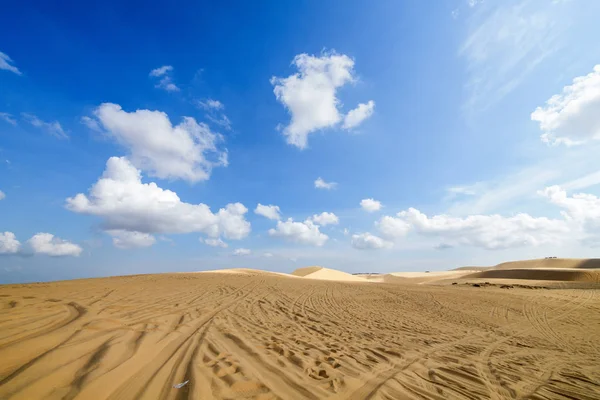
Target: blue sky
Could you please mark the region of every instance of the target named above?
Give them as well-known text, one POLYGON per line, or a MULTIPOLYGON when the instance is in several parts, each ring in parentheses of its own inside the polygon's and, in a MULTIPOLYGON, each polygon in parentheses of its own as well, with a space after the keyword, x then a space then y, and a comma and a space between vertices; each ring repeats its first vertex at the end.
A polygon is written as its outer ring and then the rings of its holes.
POLYGON ((46 2, 19 2, 4 7, 0 23, 0 283, 122 274, 246 267, 288 272, 298 267, 315 264, 350 271, 440 270, 465 265, 488 265, 512 259, 552 256, 591 257, 600 246, 600 141, 600 29, 593 19, 600 11, 600 4, 592 0, 455 0, 443 2, 281 2, 170 5, 127 2, 75 3, 59 8, 46 2))

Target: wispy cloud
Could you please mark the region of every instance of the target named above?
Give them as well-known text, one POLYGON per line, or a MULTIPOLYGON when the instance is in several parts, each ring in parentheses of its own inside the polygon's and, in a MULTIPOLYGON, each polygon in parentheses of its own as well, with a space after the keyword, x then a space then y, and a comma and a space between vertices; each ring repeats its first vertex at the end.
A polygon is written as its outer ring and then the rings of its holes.
MULTIPOLYGON (((537 66, 543 62, 565 45, 564 34, 571 25, 572 21, 563 11, 565 4, 554 4, 545 0, 502 1, 494 5, 486 3, 478 4, 477 11, 473 12, 468 22, 468 36, 459 49, 459 53, 466 61, 469 77, 466 87, 468 97, 465 106, 467 114, 484 110, 500 100, 520 85, 525 78, 535 70, 537 66)), ((472 1, 473 5, 477 5, 478 1, 472 1)))
POLYGON ((0 119, 4 120, 6 122, 15 126, 18 124, 11 114, 3 112, 0 112, 0 119))
POLYGON ((172 82, 171 74, 173 70, 173 66, 167 65, 151 70, 149 77, 160 78, 159 82, 154 87, 159 88, 169 92, 173 92, 180 91, 180 88, 172 82))
POLYGON ((59 139, 67 139, 69 137, 62 127, 58 121, 46 122, 40 119, 36 116, 32 114, 26 113, 21 113, 22 117, 28 122, 32 125, 43 130, 59 139))
POLYGON ((22 75, 21 71, 16 67, 13 65, 13 60, 6 54, 2 52, 0 52, 0 70, 6 70, 14 73, 18 75, 22 75))

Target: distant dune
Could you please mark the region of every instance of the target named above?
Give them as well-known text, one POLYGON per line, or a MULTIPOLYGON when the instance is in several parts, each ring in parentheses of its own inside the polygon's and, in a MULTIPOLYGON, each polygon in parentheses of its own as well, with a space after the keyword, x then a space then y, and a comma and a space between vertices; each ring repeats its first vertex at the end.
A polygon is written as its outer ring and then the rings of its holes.
POLYGON ((329 280, 335 281, 356 282, 368 282, 368 280, 362 277, 353 275, 342 271, 331 269, 326 268, 318 266, 313 266, 296 269, 291 275, 302 277, 306 279, 329 280))
POLYGON ((507 269, 489 270, 475 273, 462 277, 465 279, 513 279, 540 280, 574 282, 589 282, 600 283, 600 271, 586 270, 578 269, 574 268, 570 269, 550 268, 546 269, 538 268, 532 268, 530 269, 507 269))
POLYGON ((494 267, 490 267, 474 266, 464 266, 466 267, 461 267, 450 270, 453 271, 483 271, 491 269, 495 268, 494 267))
POLYGON ((562 268, 591 269, 600 269, 600 259, 576 259, 556 258, 554 259, 540 259, 517 261, 507 262, 496 265, 493 269, 517 269, 540 268, 546 269, 551 268, 562 268))

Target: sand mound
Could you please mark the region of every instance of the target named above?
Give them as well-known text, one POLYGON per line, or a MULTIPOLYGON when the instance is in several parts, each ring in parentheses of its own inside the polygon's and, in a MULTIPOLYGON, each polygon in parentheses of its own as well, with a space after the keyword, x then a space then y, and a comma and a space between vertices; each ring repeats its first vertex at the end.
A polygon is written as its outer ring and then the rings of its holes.
POLYGON ((293 275, 302 277, 306 279, 327 280, 335 281, 356 282, 369 282, 364 278, 353 275, 345 272, 321 267, 317 266, 308 267, 300 268, 291 273, 293 275))
POLYGON ((465 279, 514 279, 537 280, 562 281, 569 282, 589 282, 600 283, 600 271, 595 271, 583 270, 574 268, 570 269, 550 268, 546 269, 538 268, 532 268, 530 269, 497 269, 484 271, 464 276, 465 279))
POLYGON ((501 263, 494 267, 494 269, 518 269, 539 268, 543 269, 554 268, 598 269, 600 269, 600 259, 575 259, 556 258, 552 259, 540 259, 516 261, 501 263))

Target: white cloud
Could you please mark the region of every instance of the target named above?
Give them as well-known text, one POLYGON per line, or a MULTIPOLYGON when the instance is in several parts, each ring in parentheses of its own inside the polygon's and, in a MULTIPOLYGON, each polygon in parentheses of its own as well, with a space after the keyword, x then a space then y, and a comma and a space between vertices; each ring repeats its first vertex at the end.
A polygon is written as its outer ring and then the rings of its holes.
POLYGON ((16 67, 12 65, 13 61, 8 55, 2 52, 0 52, 0 70, 6 70, 14 73, 18 75, 22 75, 21 71, 16 67))
POLYGON ((234 250, 233 254, 237 256, 243 256, 251 254, 251 250, 244 248, 239 248, 234 250))
POLYGON ((73 212, 101 217, 107 230, 121 230, 145 233, 182 233, 201 232, 215 239, 221 235, 228 239, 240 239, 246 237, 251 229, 250 223, 243 218, 248 210, 240 203, 229 204, 214 214, 206 204, 191 204, 182 202, 175 192, 161 188, 155 183, 141 183, 141 173, 126 158, 111 157, 107 162, 105 171, 96 183, 91 187, 87 196, 81 193, 66 200, 66 207, 73 212))
POLYGON ((468 0, 468 6, 472 8, 473 7, 474 7, 478 4, 482 3, 484 1, 482 0, 468 0))
POLYGON ((49 233, 38 233, 29 239, 27 242, 28 247, 36 254, 43 254, 56 257, 63 256, 78 256, 82 253, 83 249, 78 245, 59 238, 49 233))
POLYGON ((4 192, 0 190, 0 200, 4 200, 2 199, 6 198, 6 196, 4 192))
POLYGON ((337 182, 327 182, 325 181, 320 177, 314 181, 314 184, 315 188, 320 189, 330 190, 333 189, 337 186, 337 182))
POLYGON ((274 93, 278 101, 282 103, 291 115, 291 122, 282 130, 288 143, 303 150, 307 145, 307 139, 309 134, 321 129, 335 126, 343 119, 339 109, 340 102, 337 96, 337 89, 354 80, 354 62, 350 57, 333 52, 324 53, 319 57, 303 54, 297 55, 291 63, 297 68, 298 72, 285 78, 272 77, 271 82, 274 87, 274 93))
POLYGON ((260 215, 272 220, 279 220, 280 218, 280 209, 278 206, 274 205, 263 205, 259 203, 254 211, 255 214, 260 215))
POLYGON ((11 114, 3 112, 0 112, 0 119, 1 119, 10 124, 14 126, 18 125, 17 124, 16 120, 13 118, 11 114))
POLYGON ((377 228, 383 236, 389 239, 396 239, 404 237, 410 231, 410 226, 407 222, 402 219, 389 216, 383 216, 376 224, 377 228))
POLYGON ((169 65, 163 66, 152 70, 149 74, 149 76, 157 78, 161 78, 155 86, 156 88, 160 88, 167 91, 171 92, 180 91, 180 88, 175 85, 172 81, 170 74, 173 70, 173 67, 169 65))
MULTIPOLYGON (((440 239, 444 245, 462 245, 478 247, 489 249, 501 249, 525 246, 533 246, 559 243, 570 230, 568 224, 562 220, 554 220, 543 217, 537 218, 523 213, 510 217, 505 217, 498 215, 472 215, 462 218, 453 217, 445 215, 437 215, 430 217, 413 208, 397 213, 398 218, 386 217, 388 222, 393 221, 399 224, 405 223, 400 231, 404 230, 405 235, 410 229, 422 235, 440 239)), ((383 225, 380 220, 379 227, 383 225)))
POLYGON ((15 237, 14 233, 8 231, 4 233, 0 232, 0 254, 15 254, 19 252, 21 244, 15 237))
POLYGON ((354 109, 348 112, 344 119, 342 127, 344 129, 351 129, 359 125, 373 114, 375 106, 375 102, 371 100, 367 104, 361 103, 354 109))
POLYGON ((576 224, 584 236, 582 240, 590 244, 600 245, 600 198, 590 194, 580 193, 568 197, 566 191, 558 186, 552 186, 546 188, 538 193, 549 199, 552 203, 567 210, 562 213, 566 220, 576 224))
POLYGON ((149 234, 135 231, 117 230, 107 230, 107 233, 113 237, 112 241, 114 246, 121 249, 141 248, 148 247, 152 246, 156 241, 155 237, 149 234))
POLYGON ((206 124, 197 122, 194 118, 184 117, 182 122, 176 126, 172 125, 167 114, 159 111, 143 110, 137 110, 133 112, 126 112, 118 104, 104 103, 97 108, 94 113, 97 119, 108 133, 131 152, 129 158, 134 165, 153 176, 163 179, 174 179, 178 178, 193 182, 209 179, 213 166, 227 166, 227 150, 218 149, 217 144, 222 139, 220 135, 213 133, 206 124))
POLYGON ((363 250, 364 249, 374 249, 391 248, 394 244, 367 232, 365 233, 352 235, 351 243, 354 248, 363 250))
POLYGON ((197 101, 197 106, 205 110, 220 110, 224 109, 224 104, 217 100, 211 99, 207 99, 203 101, 197 101))
POLYGON ((169 65, 166 65, 161 67, 151 70, 152 71, 148 74, 152 77, 159 77, 164 75, 173 70, 173 67, 169 65))
POLYGON ((544 142, 552 144, 558 144, 562 143, 568 145, 585 143, 587 141, 600 139, 600 63, 593 68, 593 72, 585 76, 575 77, 572 85, 564 87, 561 94, 554 95, 547 101, 545 106, 539 107, 531 114, 531 119, 538 122, 543 133, 541 137, 544 142))
POLYGON ((62 139, 67 139, 68 136, 63 129, 59 122, 55 121, 51 122, 46 122, 41 120, 36 116, 32 114, 26 113, 21 113, 22 117, 33 126, 40 128, 46 131, 57 138, 62 139))
POLYGON ((267 252, 263 254, 264 257, 269 258, 273 257, 274 255, 271 253, 267 252))
POLYGON ((216 247, 227 248, 228 244, 223 241, 222 239, 218 238, 206 238, 208 239, 199 238, 200 242, 212 247, 216 247))
POLYGON ((373 212, 378 211, 382 208, 381 202, 377 201, 372 198, 369 198, 361 200, 360 205, 362 209, 368 212, 373 212))
POLYGON ((308 219, 310 221, 317 225, 323 226, 330 225, 336 225, 339 223, 339 219, 334 213, 322 212, 324 213, 314 215, 308 219))
POLYGON ((286 222, 278 221, 275 229, 270 229, 269 232, 270 236, 280 237, 292 242, 317 246, 323 246, 329 237, 319 231, 319 226, 308 220, 304 222, 294 222, 292 218, 289 218, 286 222))

